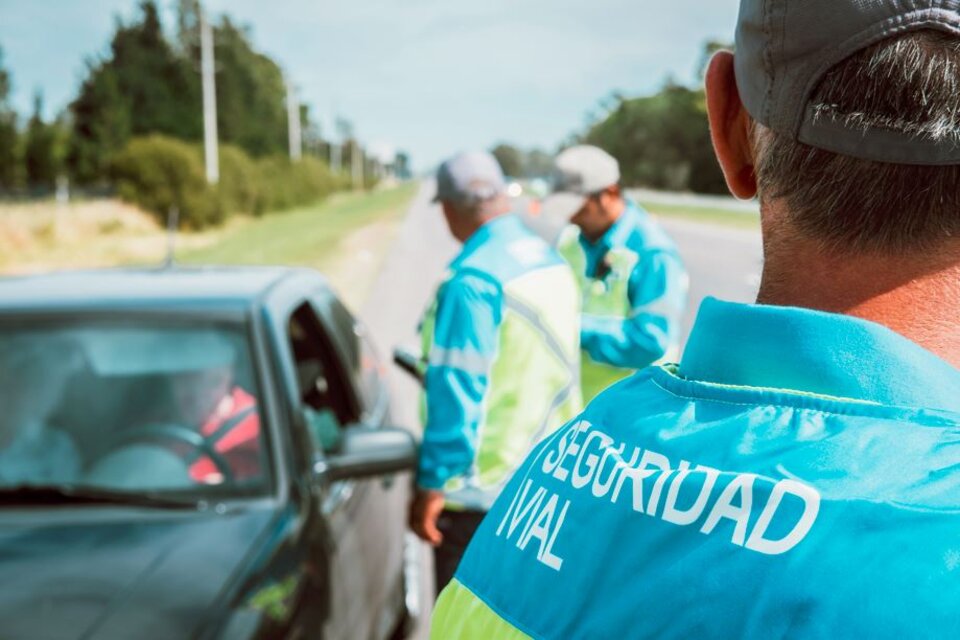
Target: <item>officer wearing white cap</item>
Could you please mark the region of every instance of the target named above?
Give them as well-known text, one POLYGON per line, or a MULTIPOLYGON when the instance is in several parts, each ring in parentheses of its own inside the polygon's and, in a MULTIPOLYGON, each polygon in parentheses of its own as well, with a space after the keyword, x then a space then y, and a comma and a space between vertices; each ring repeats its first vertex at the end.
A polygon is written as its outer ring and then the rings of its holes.
POLYGON ((577 414, 582 405, 577 374, 579 297, 573 274, 556 252, 509 213, 504 179, 497 161, 488 153, 463 153, 442 164, 437 177, 437 196, 451 233, 463 244, 422 323, 425 400, 425 425, 419 465, 417 497, 411 511, 411 527, 422 538, 435 545, 435 575, 438 591, 450 580, 469 539, 502 488, 533 445, 577 414))
POLYGON ((705 301, 679 365, 648 368, 600 395, 581 416, 531 453, 477 532, 450 587, 442 594, 434 615, 435 638, 959 638, 960 634, 960 192, 960 1, 947 0, 741 0, 736 53, 718 52, 707 73, 707 105, 716 155, 735 196, 760 198, 765 260, 758 305, 705 301))
POLYGON ((581 338, 582 354, 582 384, 586 402, 614 382, 652 363, 675 360, 678 355, 680 328, 689 286, 689 279, 675 245, 658 223, 640 207, 623 196, 619 187, 620 173, 618 162, 605 151, 593 146, 581 145, 564 150, 555 160, 554 193, 543 202, 544 214, 574 223, 560 233, 558 248, 578 277, 583 303, 581 338))

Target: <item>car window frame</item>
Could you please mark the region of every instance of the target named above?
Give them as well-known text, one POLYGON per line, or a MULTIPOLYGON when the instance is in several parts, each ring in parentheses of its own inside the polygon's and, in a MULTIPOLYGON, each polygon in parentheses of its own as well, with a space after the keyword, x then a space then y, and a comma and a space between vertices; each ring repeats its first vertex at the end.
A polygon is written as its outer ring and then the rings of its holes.
POLYGON ((320 321, 328 343, 336 354, 335 360, 338 374, 343 382, 347 400, 351 408, 352 418, 344 428, 354 427, 365 424, 364 418, 365 410, 363 399, 357 388, 354 372, 351 368, 353 361, 359 361, 359 353, 351 353, 350 344, 346 343, 351 336, 355 337, 355 321, 352 315, 332 292, 324 289, 315 292, 308 296, 308 303, 320 321))
POLYGON ((142 308, 97 308, 88 309, 60 308, 5 310, 0 314, 0 329, 13 326, 27 326, 31 328, 80 326, 87 322, 105 326, 130 326, 142 322, 152 323, 158 326, 196 328, 203 325, 214 328, 223 327, 238 331, 248 352, 255 389, 261 436, 264 448, 265 480, 261 488, 248 494, 227 492, 217 496, 215 491, 201 499, 219 502, 238 502, 243 503, 276 497, 280 483, 280 448, 274 437, 275 414, 271 409, 270 380, 265 378, 266 369, 256 330, 248 314, 239 309, 174 310, 167 308, 146 309, 142 308))

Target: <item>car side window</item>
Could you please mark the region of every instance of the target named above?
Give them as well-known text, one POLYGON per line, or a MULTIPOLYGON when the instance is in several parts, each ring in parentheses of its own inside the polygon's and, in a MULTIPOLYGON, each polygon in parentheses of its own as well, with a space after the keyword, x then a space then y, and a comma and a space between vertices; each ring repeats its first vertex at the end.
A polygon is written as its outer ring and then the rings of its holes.
POLYGON ((295 309, 288 322, 288 336, 295 366, 300 401, 312 447, 316 453, 335 451, 340 445, 343 429, 356 420, 347 395, 343 367, 339 361, 321 322, 309 304, 305 302, 295 309))

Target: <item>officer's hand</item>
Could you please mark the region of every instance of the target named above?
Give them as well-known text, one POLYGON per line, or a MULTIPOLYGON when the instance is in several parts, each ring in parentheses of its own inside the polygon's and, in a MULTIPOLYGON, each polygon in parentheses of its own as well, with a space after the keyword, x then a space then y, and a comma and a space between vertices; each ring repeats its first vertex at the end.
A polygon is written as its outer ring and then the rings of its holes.
POLYGON ((443 539, 443 535, 437 527, 437 521, 444 507, 445 501, 442 491, 418 489, 415 497, 410 507, 409 521, 410 527, 415 534, 423 540, 434 546, 440 545, 443 539))

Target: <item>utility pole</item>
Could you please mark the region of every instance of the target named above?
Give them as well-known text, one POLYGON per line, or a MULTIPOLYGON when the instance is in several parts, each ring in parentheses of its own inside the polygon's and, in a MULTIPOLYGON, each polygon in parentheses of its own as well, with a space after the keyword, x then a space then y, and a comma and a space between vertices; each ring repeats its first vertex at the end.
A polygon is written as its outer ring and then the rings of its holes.
POLYGON ((339 115, 339 108, 334 101, 332 112, 331 132, 330 163, 332 171, 338 175, 342 170, 342 156, 344 140, 342 130, 342 121, 339 115))
POLYGON ((300 116, 300 105, 296 94, 296 90, 289 76, 286 78, 287 92, 288 131, 289 151, 290 159, 295 162, 300 160, 302 155, 302 140, 300 116))
POLYGON ((203 104, 204 142, 206 174, 208 183, 215 184, 219 181, 217 116, 213 35, 211 27, 202 8, 199 10, 201 45, 201 65, 203 104))
POLYGON ((339 140, 330 140, 330 163, 333 173, 340 173, 342 162, 341 156, 342 152, 342 148, 339 140))
POLYGON ((363 188, 364 176, 364 168, 363 151, 358 142, 354 140, 352 143, 351 155, 353 190, 358 190, 363 188))

